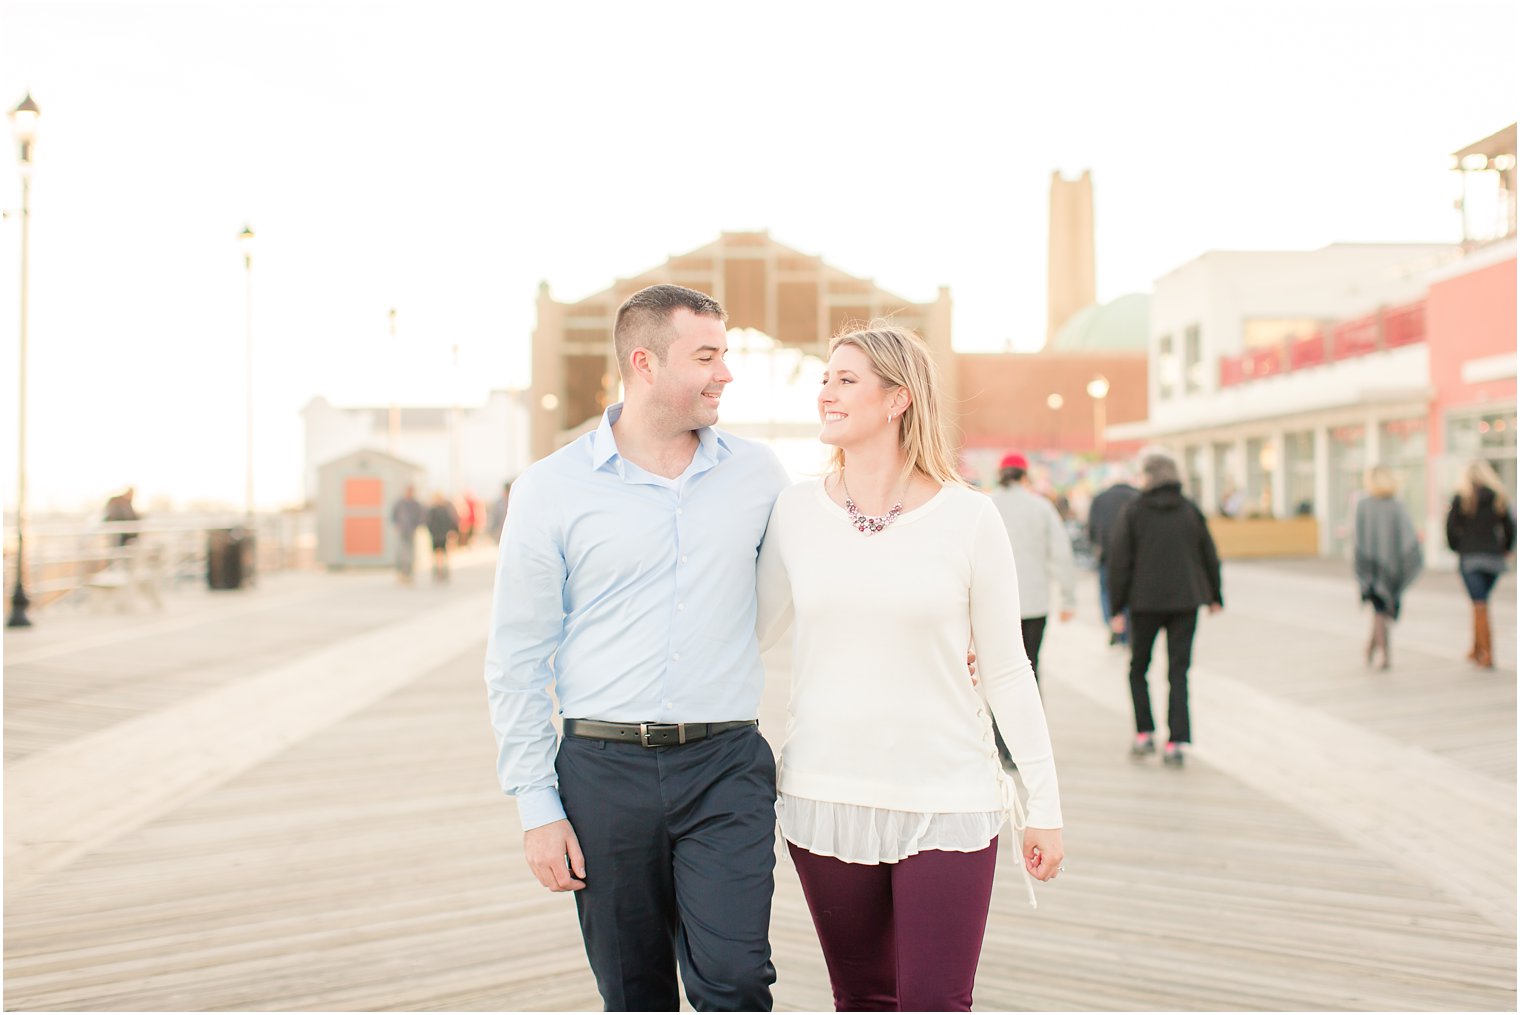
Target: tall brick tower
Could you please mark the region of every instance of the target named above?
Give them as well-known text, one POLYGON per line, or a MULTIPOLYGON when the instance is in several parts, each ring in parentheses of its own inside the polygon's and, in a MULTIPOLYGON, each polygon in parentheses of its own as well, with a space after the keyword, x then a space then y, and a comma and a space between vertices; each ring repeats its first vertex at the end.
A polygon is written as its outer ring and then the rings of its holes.
POLYGON ((1047 292, 1047 344, 1070 317, 1096 302, 1094 221, 1091 170, 1084 170, 1079 178, 1067 181, 1058 170, 1052 173, 1049 203, 1048 285, 1047 292))

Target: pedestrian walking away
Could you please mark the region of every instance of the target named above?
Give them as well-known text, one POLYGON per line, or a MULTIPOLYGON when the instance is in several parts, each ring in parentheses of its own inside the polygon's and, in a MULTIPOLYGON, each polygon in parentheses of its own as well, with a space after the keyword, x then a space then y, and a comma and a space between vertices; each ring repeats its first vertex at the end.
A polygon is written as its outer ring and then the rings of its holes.
POLYGON ((433 556, 432 576, 435 583, 447 582, 450 576, 448 557, 450 540, 460 538, 461 528, 458 512, 441 492, 435 492, 426 514, 426 525, 430 538, 433 556))
MULTIPOLYGON (((109 498, 102 519, 107 522, 134 522, 141 519, 135 508, 133 502, 136 490, 132 487, 127 487, 123 492, 109 498)), ((139 533, 132 531, 118 533, 114 538, 115 546, 126 547, 137 541, 139 533)))
POLYGON ((1366 664, 1372 667, 1376 653, 1382 654, 1381 669, 1391 668, 1391 626, 1400 616, 1403 594, 1423 568, 1423 553, 1407 511, 1397 499, 1397 481, 1391 469, 1380 465, 1368 471, 1367 494, 1357 504, 1354 526, 1354 567, 1362 601, 1370 604, 1373 610, 1373 626, 1365 652, 1366 664))
POLYGON ((1496 473, 1485 460, 1471 462, 1464 473, 1461 487, 1453 499, 1446 520, 1446 535, 1449 548, 1458 554, 1459 572, 1473 607, 1473 645, 1467 657, 1482 668, 1492 668, 1494 664, 1488 602, 1493 588, 1507 567, 1507 559, 1515 549, 1516 522, 1513 508, 1496 473))
POLYGON ((1020 618, 1024 646, 1036 679, 1039 675, 1039 655, 1048 617, 1051 585, 1058 586, 1061 599, 1060 622, 1069 622, 1075 614, 1076 599, 1074 562, 1070 538, 1059 513, 1049 499, 1033 491, 1028 484, 1028 459, 1017 452, 1005 455, 1000 464, 999 488, 990 495, 1007 531, 1017 567, 1020 596, 1020 618))
POLYGON ((1147 676, 1155 641, 1161 629, 1167 632, 1169 696, 1168 733, 1162 760, 1177 767, 1184 763, 1184 746, 1192 741, 1188 696, 1188 675, 1199 606, 1216 614, 1223 606, 1220 563, 1206 520, 1196 505, 1182 494, 1177 464, 1168 454, 1151 453, 1141 461, 1145 488, 1120 514, 1108 545, 1113 617, 1110 628, 1120 633, 1130 628, 1131 654, 1129 677, 1137 733, 1130 749, 1136 757, 1155 753, 1153 720, 1147 676))
POLYGON ((462 549, 468 548, 479 528, 482 520, 480 501, 467 489, 460 498, 460 507, 458 511, 458 546, 462 549))
POLYGON ((499 544, 507 516, 511 487, 511 482, 506 482, 503 486, 502 493, 492 504, 489 510, 487 525, 491 539, 499 544))
POLYGON ((969 1011, 989 908, 1000 825, 1013 813, 1013 843, 1027 878, 1050 880, 1063 869, 1062 822, 1053 753, 1038 690, 1019 627, 1021 585, 1008 533, 993 503, 961 481, 945 430, 933 359, 924 343, 910 332, 882 326, 834 338, 818 403, 823 442, 834 447, 828 477, 789 488, 778 497, 760 557, 759 626, 765 645, 792 631, 793 679, 788 737, 781 754, 778 817, 821 943, 837 1010, 969 1011), (1002 725, 1030 797, 1026 822, 1011 778, 999 764, 991 718, 1002 725), (980 682, 975 687, 963 668, 974 631, 980 682))
MULTIPOLYGON (((1029 460, 1018 452, 1009 452, 1000 462, 999 487, 990 496, 1007 532, 1013 551, 1019 586, 1019 618, 1023 644, 1036 680, 1040 680, 1039 657, 1048 619, 1052 584, 1058 588, 1061 596, 1060 621, 1067 624, 1074 616, 1076 603, 1075 572, 1071 540, 1059 512, 1050 500, 1031 489, 1028 480, 1029 460)), ((1012 765, 1012 759, 999 727, 994 723, 995 739, 1002 759, 1012 765)))
POLYGON ((617 310, 613 339, 626 401, 607 408, 597 429, 529 467, 514 484, 500 550, 484 673, 503 790, 517 799, 527 863, 545 889, 573 892, 586 952, 607 1011, 678 1009, 677 967, 692 1007, 700 1011, 769 1011, 774 974, 768 937, 775 856, 775 760, 756 723, 764 677, 756 632, 756 561, 773 502, 788 480, 773 451, 714 428, 727 383, 725 313, 711 297, 679 286, 655 285, 634 294, 617 310), (564 719, 562 740, 552 726, 551 681, 564 719))
POLYGON ((1129 481, 1128 476, 1121 476, 1115 483, 1094 497, 1089 507, 1088 524, 1089 543, 1092 548, 1098 578, 1100 607, 1102 612, 1104 627, 1108 632, 1109 646, 1128 645, 1128 632, 1115 632, 1109 626, 1113 615, 1105 547, 1120 513, 1140 492, 1129 481))
POLYGON ((414 487, 408 484, 403 495, 392 507, 391 520, 396 533, 396 565, 399 582, 410 585, 414 578, 416 530, 424 523, 425 510, 416 497, 414 487))

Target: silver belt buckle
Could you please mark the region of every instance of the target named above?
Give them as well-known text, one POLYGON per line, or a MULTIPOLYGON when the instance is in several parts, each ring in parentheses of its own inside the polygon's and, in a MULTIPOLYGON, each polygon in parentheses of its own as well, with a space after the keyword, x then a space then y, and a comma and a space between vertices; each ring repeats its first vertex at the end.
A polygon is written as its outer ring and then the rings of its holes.
POLYGON ((687 724, 681 723, 673 724, 649 723, 645 722, 639 724, 640 738, 641 745, 647 748, 657 747, 662 745, 651 743, 649 738, 651 725, 658 726, 674 726, 677 733, 677 745, 684 745, 687 741, 687 724))

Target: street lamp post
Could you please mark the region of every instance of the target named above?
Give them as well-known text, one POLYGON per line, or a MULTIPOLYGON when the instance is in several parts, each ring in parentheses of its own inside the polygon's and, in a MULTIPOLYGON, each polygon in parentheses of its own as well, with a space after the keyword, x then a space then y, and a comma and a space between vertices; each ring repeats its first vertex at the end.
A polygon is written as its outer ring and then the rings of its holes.
POLYGON ((449 498, 454 499, 461 495, 461 474, 459 380, 459 344, 452 344, 451 352, 452 360, 451 403, 449 422, 450 452, 449 481, 449 498))
POLYGON ((26 611, 30 603, 24 587, 25 562, 24 553, 27 478, 26 457, 29 255, 30 187, 32 152, 40 109, 28 93, 17 107, 9 114, 19 149, 18 159, 21 181, 20 231, 21 239, 19 313, 18 436, 18 474, 16 520, 16 555, 14 585, 11 598, 11 611, 6 624, 10 627, 32 626, 26 611))
POLYGON ((1094 420, 1096 447, 1100 456, 1105 452, 1105 412, 1104 403, 1110 389, 1110 383, 1101 373, 1087 384, 1086 391, 1093 400, 1094 408, 1094 420))
POLYGON ((245 402, 246 424, 245 527, 252 531, 254 517, 254 403, 252 305, 252 264, 255 233, 246 223, 238 237, 243 253, 245 268, 245 402))
POLYGON ((1047 407, 1051 410, 1051 437, 1052 449, 1059 452, 1060 436, 1060 411, 1064 404, 1064 398, 1060 393, 1054 392, 1049 394, 1046 400, 1047 407))
POLYGON ((392 456, 399 456, 400 418, 397 390, 400 372, 400 356, 396 341, 397 333, 397 311, 393 306, 388 312, 390 343, 388 354, 390 369, 390 386, 391 397, 388 416, 388 450, 392 456))

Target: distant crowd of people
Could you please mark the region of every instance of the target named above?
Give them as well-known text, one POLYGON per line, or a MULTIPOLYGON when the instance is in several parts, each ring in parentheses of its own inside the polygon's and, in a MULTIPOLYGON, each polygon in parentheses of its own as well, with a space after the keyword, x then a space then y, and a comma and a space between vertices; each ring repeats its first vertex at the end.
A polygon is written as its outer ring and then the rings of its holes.
POLYGON ((452 547, 467 548, 482 530, 487 538, 499 543, 506 518, 511 485, 509 480, 482 519, 480 502, 469 492, 465 493, 457 506, 440 491, 434 491, 427 507, 417 498, 414 486, 409 485, 391 507, 390 520, 396 535, 395 564, 399 583, 411 585, 414 581, 416 542, 418 529, 425 529, 432 549, 432 581, 439 584, 448 582, 450 577, 449 552, 452 547))

